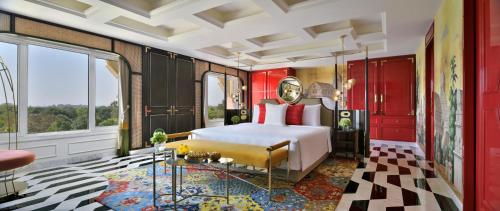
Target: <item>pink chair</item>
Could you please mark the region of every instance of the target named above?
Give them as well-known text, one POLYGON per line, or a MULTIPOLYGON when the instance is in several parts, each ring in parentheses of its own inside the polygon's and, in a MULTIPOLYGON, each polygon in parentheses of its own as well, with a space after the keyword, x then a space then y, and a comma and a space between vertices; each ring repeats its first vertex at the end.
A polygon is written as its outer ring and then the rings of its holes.
POLYGON ((14 183, 14 177, 15 169, 25 166, 32 163, 35 159, 35 154, 29 151, 21 150, 0 150, 0 172, 4 172, 5 178, 4 176, 4 181, 5 191, 6 195, 11 195, 8 193, 7 182, 7 178, 8 176, 6 172, 8 171, 12 171, 12 177, 11 182, 13 189, 13 193, 17 193, 14 183))

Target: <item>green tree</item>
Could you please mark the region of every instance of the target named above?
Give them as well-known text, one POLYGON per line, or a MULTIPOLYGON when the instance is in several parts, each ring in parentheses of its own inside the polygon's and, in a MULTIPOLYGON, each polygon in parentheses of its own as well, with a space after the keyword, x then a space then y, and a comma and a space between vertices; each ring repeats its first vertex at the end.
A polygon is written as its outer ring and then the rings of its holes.
POLYGON ((215 119, 224 118, 224 106, 223 104, 219 104, 216 106, 208 106, 208 118, 211 119, 215 119))
POLYGON ((71 130, 72 128, 72 124, 71 119, 70 119, 66 116, 61 114, 56 116, 55 121, 52 122, 48 128, 47 131, 51 132, 60 131, 64 131, 71 130))

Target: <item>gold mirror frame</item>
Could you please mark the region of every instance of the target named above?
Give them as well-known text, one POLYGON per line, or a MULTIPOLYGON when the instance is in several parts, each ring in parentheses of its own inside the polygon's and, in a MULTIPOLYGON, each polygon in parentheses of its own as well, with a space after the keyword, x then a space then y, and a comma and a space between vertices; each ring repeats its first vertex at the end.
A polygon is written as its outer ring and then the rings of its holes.
POLYGON ((276 90, 276 93, 279 98, 287 103, 292 104, 298 103, 301 100, 303 96, 303 87, 302 83, 297 77, 291 76, 287 76, 279 81, 278 86, 276 90), (298 96, 294 98, 296 99, 290 100, 291 99, 286 99, 280 94, 280 90, 282 90, 282 85, 284 81, 291 80, 291 79, 298 82, 299 85, 298 96))

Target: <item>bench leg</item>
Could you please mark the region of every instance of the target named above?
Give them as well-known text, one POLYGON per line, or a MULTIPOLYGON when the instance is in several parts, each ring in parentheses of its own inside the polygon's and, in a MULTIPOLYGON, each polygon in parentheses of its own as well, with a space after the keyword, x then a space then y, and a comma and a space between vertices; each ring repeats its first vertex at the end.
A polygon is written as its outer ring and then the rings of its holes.
MULTIPOLYGON (((289 158, 289 154, 287 156, 286 163, 287 161, 287 172, 286 179, 287 177, 287 182, 289 182, 290 167, 289 158)), ((290 145, 288 145, 288 153, 291 153, 290 152, 290 145)))
POLYGON ((273 152, 269 151, 269 157, 268 174, 268 190, 269 194, 268 197, 269 203, 271 202, 272 198, 272 162, 271 157, 272 159, 271 153, 273 152))

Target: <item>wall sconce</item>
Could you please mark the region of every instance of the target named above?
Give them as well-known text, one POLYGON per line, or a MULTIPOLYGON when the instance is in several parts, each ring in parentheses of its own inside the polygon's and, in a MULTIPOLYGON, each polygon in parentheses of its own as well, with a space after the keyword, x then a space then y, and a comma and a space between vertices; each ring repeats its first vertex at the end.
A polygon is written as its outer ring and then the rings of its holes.
POLYGON ((244 84, 241 88, 241 90, 246 91, 247 90, 247 86, 245 85, 244 84))
POLYGON ((342 91, 340 90, 334 90, 332 98, 334 101, 338 101, 343 99, 342 91))

